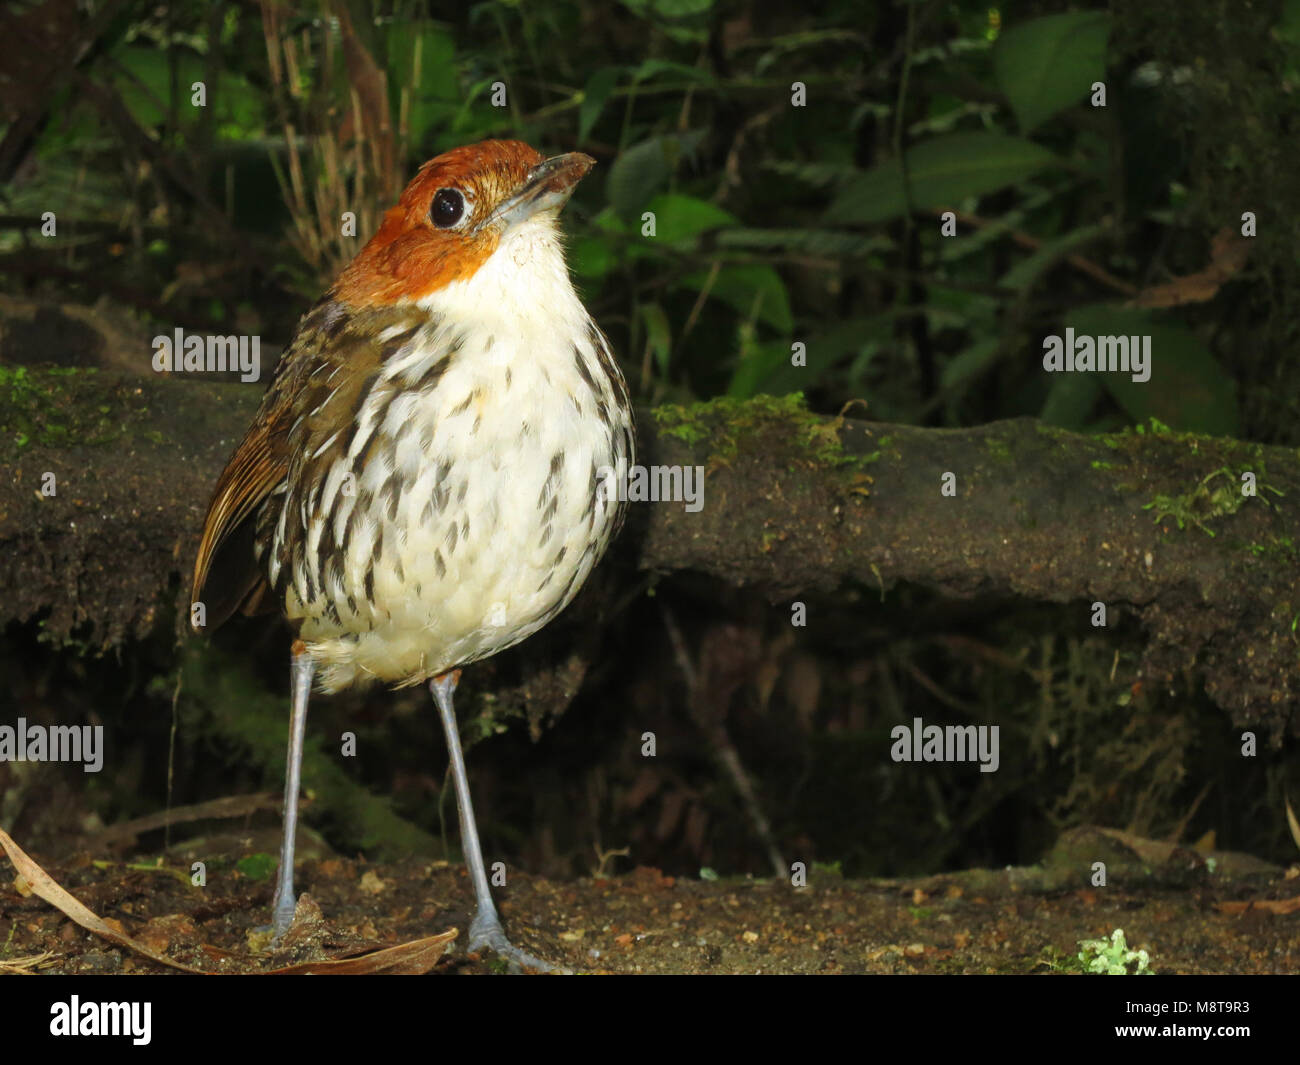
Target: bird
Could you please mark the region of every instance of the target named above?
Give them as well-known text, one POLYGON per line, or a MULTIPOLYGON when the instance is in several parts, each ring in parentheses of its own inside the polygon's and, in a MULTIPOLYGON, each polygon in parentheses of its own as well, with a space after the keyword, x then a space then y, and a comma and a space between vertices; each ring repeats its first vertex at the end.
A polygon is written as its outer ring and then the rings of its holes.
POLYGON ((271 926, 277 944, 292 924, 295 906, 293 863, 308 696, 378 682, 397 687, 428 683, 445 735, 465 857, 476 900, 467 951, 492 950, 515 970, 553 968, 508 940, 489 890, 452 697, 463 667, 503 651, 539 630, 571 602, 621 527, 626 506, 617 490, 635 461, 635 425, 628 389, 609 341, 578 298, 566 265, 558 214, 596 160, 577 151, 548 158, 520 140, 490 140, 451 149, 422 165, 368 242, 300 321, 251 424, 218 479, 204 521, 193 572, 190 623, 206 635, 232 615, 280 609, 295 634, 290 647, 291 704, 281 845, 271 926))

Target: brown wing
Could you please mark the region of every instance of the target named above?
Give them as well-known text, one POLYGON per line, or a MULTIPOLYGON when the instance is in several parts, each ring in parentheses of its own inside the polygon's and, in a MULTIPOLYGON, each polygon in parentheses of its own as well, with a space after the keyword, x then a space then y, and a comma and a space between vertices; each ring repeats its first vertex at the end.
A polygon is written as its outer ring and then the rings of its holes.
POLYGON ((304 356, 313 348, 320 348, 347 317, 340 305, 326 298, 316 305, 301 321, 293 342, 283 355, 257 415, 220 476, 209 505, 193 573, 191 603, 202 601, 205 605, 206 630, 211 632, 239 608, 251 614, 261 607, 268 588, 256 549, 258 515, 263 502, 284 483, 290 460, 289 434, 295 417, 292 400, 301 383, 304 356))
POLYGON ((280 426, 288 412, 286 408, 270 406, 266 401, 218 480, 207 513, 193 573, 191 601, 205 603, 207 629, 216 628, 236 610, 259 599, 264 579, 259 571, 254 545, 257 511, 261 503, 282 483, 287 469, 286 426, 280 426))
MULTIPOLYGON (((270 603, 265 553, 272 549, 271 522, 260 521, 264 503, 278 491, 284 491, 291 515, 306 514, 301 499, 347 450, 360 410, 385 361, 404 346, 430 317, 414 307, 382 307, 353 312, 327 297, 305 316, 290 348, 286 351, 256 418, 218 481, 209 509, 195 566, 191 602, 204 601, 209 631, 240 609, 249 614, 270 603)), ((287 531, 289 540, 308 533, 291 522, 287 531)))

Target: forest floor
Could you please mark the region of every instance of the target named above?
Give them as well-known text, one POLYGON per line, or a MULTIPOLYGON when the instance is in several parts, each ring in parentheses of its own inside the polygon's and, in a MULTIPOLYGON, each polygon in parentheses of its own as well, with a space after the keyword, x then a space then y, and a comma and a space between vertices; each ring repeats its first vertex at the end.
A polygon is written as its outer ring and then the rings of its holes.
MULTIPOLYGON (((1285 871, 1239 854, 1211 854, 1086 827, 1068 832, 1043 865, 893 880, 845 880, 818 870, 804 889, 755 879, 687 880, 644 868, 619 876, 561 882, 518 874, 497 894, 505 926, 516 944, 575 973, 869 973, 916 974, 1080 972, 1079 941, 1106 939, 1120 928, 1130 948, 1146 950, 1155 973, 1294 973, 1300 970, 1300 869, 1285 871), (1098 873, 1086 858, 1101 853, 1109 886, 1088 886, 1098 873)), ((149 956, 211 973, 266 972, 289 967, 320 972, 424 972, 470 975, 505 971, 498 958, 463 953, 473 896, 461 865, 412 859, 388 864, 339 857, 307 858, 298 866, 299 912, 294 928, 275 952, 257 930, 268 918, 273 867, 250 870, 245 854, 275 852, 271 833, 262 838, 205 839, 206 886, 191 885, 193 843, 174 848, 165 859, 108 860, 84 852, 0 881, 0 970, 42 973, 146 973, 176 971, 149 956), (96 933, 83 927, 90 919, 64 898, 61 909, 80 913, 80 926, 49 902, 61 886, 104 924, 96 933), (228 842, 230 858, 211 859, 228 842)))

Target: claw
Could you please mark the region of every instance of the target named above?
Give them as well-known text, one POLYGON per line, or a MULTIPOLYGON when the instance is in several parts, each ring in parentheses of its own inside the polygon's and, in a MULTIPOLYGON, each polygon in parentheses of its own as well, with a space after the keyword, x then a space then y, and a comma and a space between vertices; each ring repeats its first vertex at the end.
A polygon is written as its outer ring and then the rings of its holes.
POLYGON ((471 953, 480 953, 485 947, 507 962, 512 972, 528 969, 545 973, 557 972, 572 976, 572 971, 555 964, 544 961, 511 943, 506 936, 498 918, 493 914, 482 920, 477 914, 470 927, 467 951, 471 953))

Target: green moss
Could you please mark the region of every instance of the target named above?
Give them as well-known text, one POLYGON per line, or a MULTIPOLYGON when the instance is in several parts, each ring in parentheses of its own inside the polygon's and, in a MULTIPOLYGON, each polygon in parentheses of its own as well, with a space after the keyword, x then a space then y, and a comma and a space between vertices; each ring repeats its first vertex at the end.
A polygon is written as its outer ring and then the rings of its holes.
POLYGON ((692 447, 708 437, 715 438, 715 455, 727 462, 735 457, 739 437, 750 434, 760 423, 814 417, 807 410, 802 393, 794 393, 783 397, 760 395, 747 399, 722 397, 686 405, 662 405, 652 412, 661 434, 679 439, 692 447))
POLYGON ((256 881, 268 881, 275 872, 278 864, 278 857, 262 852, 258 852, 239 859, 235 866, 239 872, 250 879, 256 881))
POLYGON ((1080 974, 1085 972, 1083 964, 1076 955, 1067 955, 1053 945, 1043 947, 1039 957, 1039 964, 1046 966, 1049 970, 1055 972, 1080 974))
MULTIPOLYGON (((1150 433, 1153 435, 1162 435, 1171 436, 1175 435, 1171 429, 1154 417, 1150 417, 1150 433)), ((1140 423, 1135 428, 1137 435, 1143 435, 1148 431, 1146 426, 1140 423)))
POLYGON ((1216 437, 1193 432, 1177 432, 1151 417, 1149 425, 1138 425, 1115 432, 1098 434, 1094 439, 1113 450, 1136 451, 1144 447, 1149 447, 1152 438, 1187 447, 1193 453, 1200 453, 1202 448, 1211 449, 1235 462, 1245 463, 1249 461, 1255 464, 1256 472, 1262 476, 1265 447, 1257 442, 1247 442, 1225 437, 1216 437))
POLYGON ((743 442, 770 426, 793 429, 795 439, 808 461, 823 467, 865 466, 879 459, 880 450, 862 456, 846 454, 840 436, 844 416, 829 419, 809 411, 802 392, 782 396, 759 395, 746 399, 723 397, 687 405, 667 404, 655 408, 652 414, 661 435, 676 438, 692 447, 709 438, 714 446, 707 463, 712 466, 730 464, 740 452, 743 442))
POLYGON ((95 386, 97 371, 93 368, 31 367, 0 367, 0 441, 7 441, 20 450, 31 445, 55 448, 77 445, 99 446, 115 440, 123 430, 122 418, 104 400, 101 391, 95 386))
POLYGON ((1267 542, 1252 542, 1244 545, 1244 549, 1256 558, 1265 559, 1275 558, 1290 562, 1295 562, 1300 554, 1297 550, 1297 546, 1292 537, 1284 536, 1278 536, 1267 542))
POLYGON ((1150 418, 1150 425, 1140 424, 1114 432, 1098 434, 1095 439, 1114 450, 1134 451, 1152 436, 1180 443, 1194 442, 1193 447, 1202 440, 1211 439, 1194 433, 1176 433, 1156 418, 1150 418))
POLYGON ((80 657, 90 656, 101 653, 103 649, 99 645, 92 642, 75 633, 58 634, 47 628, 47 619, 38 619, 37 641, 60 651, 71 651, 80 657))
POLYGON ((999 461, 1008 462, 1012 460, 1013 456, 1009 443, 1005 438, 998 436, 987 436, 985 440, 985 447, 991 457, 999 461))
POLYGON ((1036 432, 1041 436, 1047 437, 1057 441, 1066 441, 1074 439, 1078 434, 1065 429, 1040 422, 1036 422, 1035 425, 1036 432))
MULTIPOLYGON (((1251 498, 1241 492, 1241 474, 1226 465, 1209 472, 1191 491, 1177 495, 1159 494, 1150 502, 1144 505, 1143 509, 1156 511, 1154 519, 1157 524, 1168 518, 1174 518, 1180 530, 1192 524, 1212 538, 1216 535, 1205 522, 1236 513, 1251 498)), ((1258 487, 1260 491, 1268 491, 1279 496, 1284 495, 1279 490, 1260 481, 1258 487)))

